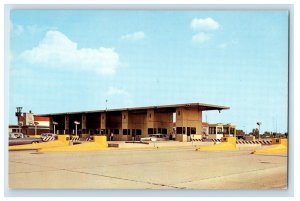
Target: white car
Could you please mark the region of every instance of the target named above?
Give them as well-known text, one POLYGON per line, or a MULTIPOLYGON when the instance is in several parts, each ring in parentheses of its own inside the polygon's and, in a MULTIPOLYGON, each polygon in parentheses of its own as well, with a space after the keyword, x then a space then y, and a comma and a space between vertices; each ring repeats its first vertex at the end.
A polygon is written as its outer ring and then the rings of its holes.
POLYGON ((24 134, 22 133, 9 133, 9 138, 13 139, 20 138, 24 138, 24 134))
POLYGON ((164 141, 168 139, 166 135, 164 134, 150 134, 149 137, 147 137, 141 138, 141 141, 164 141))

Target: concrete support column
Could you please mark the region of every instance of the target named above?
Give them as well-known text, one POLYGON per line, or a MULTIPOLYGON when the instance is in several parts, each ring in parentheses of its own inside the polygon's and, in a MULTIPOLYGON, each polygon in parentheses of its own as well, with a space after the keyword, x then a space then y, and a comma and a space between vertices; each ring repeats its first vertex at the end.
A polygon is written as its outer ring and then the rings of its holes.
POLYGON ((120 134, 120 139, 123 140, 128 140, 130 139, 130 135, 123 135, 123 129, 129 129, 129 112, 127 111, 122 111, 122 128, 120 134))
POLYGON ((83 113, 81 119, 81 125, 82 129, 86 129, 86 115, 87 114, 83 113))
POLYGON ((176 108, 176 128, 179 127, 185 127, 182 129, 182 133, 178 134, 178 130, 176 130, 176 141, 180 141, 183 142, 187 141, 186 138, 186 127, 185 129, 186 122, 185 122, 183 108, 176 108))
POLYGON ((146 136, 148 136, 148 128, 155 128, 155 113, 154 109, 148 109, 147 112, 146 124, 147 126, 146 132, 146 136))
POLYGON ((65 129, 64 134, 70 134, 69 129, 69 115, 65 115, 64 122, 65 127, 64 129, 64 131, 65 129))
POLYGON ((82 131, 81 135, 83 136, 87 136, 84 134, 87 134, 86 125, 86 115, 84 112, 81 117, 81 130, 82 128, 81 132, 82 131))
POLYGON ((176 108, 176 127, 182 127, 182 133, 176 134, 176 140, 181 141, 187 141, 188 139, 188 129, 190 132, 190 136, 195 135, 202 135, 202 111, 199 111, 198 108, 186 107, 179 107, 181 108, 176 108), (196 129, 196 133, 194 134, 192 134, 192 128, 194 128, 196 129), (189 126, 189 130, 188 128, 189 126))
POLYGON ((106 129, 106 113, 101 113, 100 116, 100 133, 102 129, 106 129))

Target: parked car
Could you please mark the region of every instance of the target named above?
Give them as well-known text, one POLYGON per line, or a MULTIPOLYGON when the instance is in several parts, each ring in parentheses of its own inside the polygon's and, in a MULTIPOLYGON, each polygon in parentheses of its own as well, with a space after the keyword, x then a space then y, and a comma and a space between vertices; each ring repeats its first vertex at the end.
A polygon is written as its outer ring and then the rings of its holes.
POLYGON ((42 139, 44 137, 53 137, 51 136, 55 137, 57 135, 53 133, 42 133, 41 135, 42 139))
POLYGON ((20 138, 24 138, 24 134, 22 133, 9 133, 9 138, 13 139, 20 138))
POLYGON ((25 137, 27 138, 9 138, 9 146, 18 145, 29 144, 33 144, 43 142, 42 139, 36 138, 31 138, 25 137))
POLYGON ((167 135, 165 134, 150 134, 149 137, 147 137, 141 138, 141 141, 163 141, 168 140, 167 135))

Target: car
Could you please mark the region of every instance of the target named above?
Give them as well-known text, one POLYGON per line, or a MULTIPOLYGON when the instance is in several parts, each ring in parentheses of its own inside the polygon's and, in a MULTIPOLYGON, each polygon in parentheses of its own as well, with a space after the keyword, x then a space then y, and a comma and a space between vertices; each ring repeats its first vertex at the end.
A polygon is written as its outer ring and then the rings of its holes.
POLYGON ((24 134, 22 133, 9 133, 9 138, 15 139, 18 138, 24 138, 24 134))
POLYGON ((168 140, 167 135, 165 134, 150 134, 149 137, 147 137, 141 138, 141 141, 163 141, 168 140))
POLYGON ((51 136, 55 137, 56 135, 57 134, 49 133, 42 133, 41 135, 42 139, 44 137, 53 137, 51 136))
POLYGON ((9 146, 17 145, 30 144, 40 143, 43 142, 42 139, 36 138, 30 138, 27 137, 23 138, 9 138, 9 146))

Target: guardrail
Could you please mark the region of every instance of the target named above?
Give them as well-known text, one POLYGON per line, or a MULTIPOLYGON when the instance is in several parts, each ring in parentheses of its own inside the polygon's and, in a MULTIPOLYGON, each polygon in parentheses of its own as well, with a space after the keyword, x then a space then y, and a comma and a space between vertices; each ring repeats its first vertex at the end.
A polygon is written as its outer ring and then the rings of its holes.
POLYGON ((55 140, 55 137, 53 136, 49 136, 45 137, 42 137, 42 141, 45 142, 51 141, 55 140))
MULTIPOLYGON (((252 141, 242 140, 238 140, 237 139, 236 144, 255 144, 270 145, 272 144, 272 139, 268 140, 256 140, 252 141)), ((192 139, 193 142, 221 142, 221 139, 192 139)))

